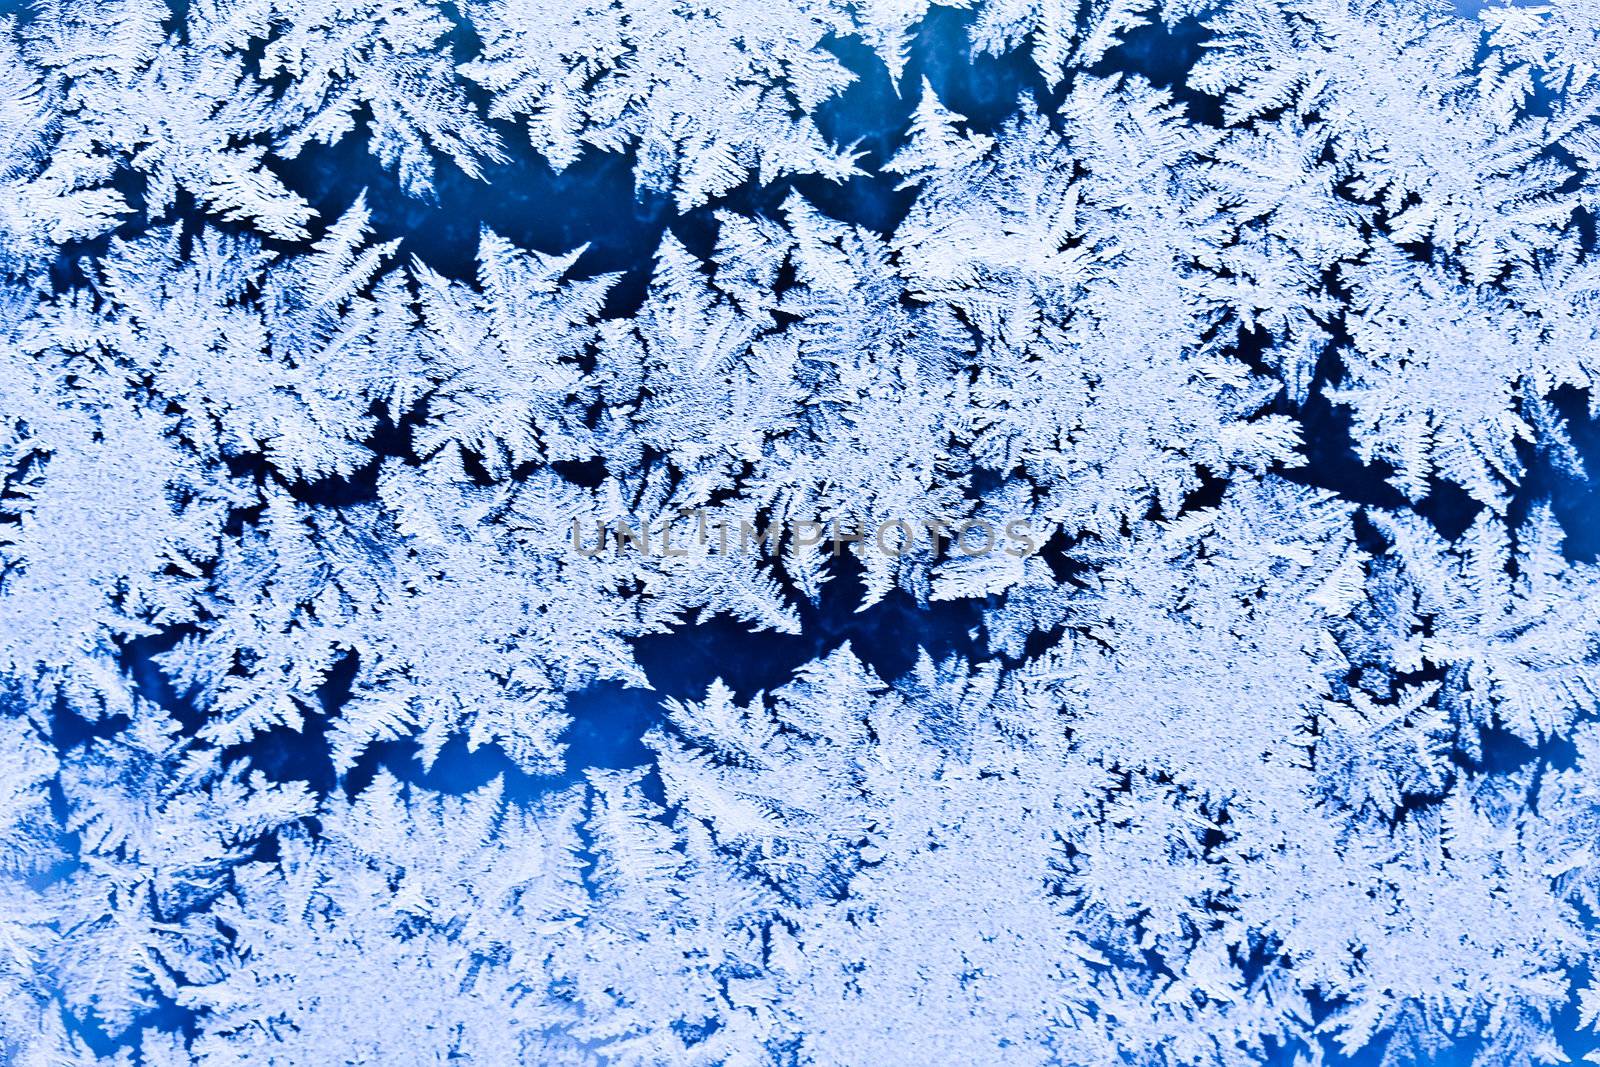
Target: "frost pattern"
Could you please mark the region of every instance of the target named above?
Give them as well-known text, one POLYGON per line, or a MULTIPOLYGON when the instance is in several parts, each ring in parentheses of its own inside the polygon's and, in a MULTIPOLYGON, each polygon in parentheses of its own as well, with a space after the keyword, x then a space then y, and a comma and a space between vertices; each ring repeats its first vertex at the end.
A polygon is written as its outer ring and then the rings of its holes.
POLYGON ((1600 159, 1600 9, 1582 0, 1460 11, 1424 0, 916 2, 614 3, 49 0, 0 21, 0 1051, 5 1063, 1076 1064, 1559 1064, 1591 1049, 1599 1026, 1600 576, 1588 527, 1600 311, 1594 214, 1600 159), (512 229, 447 218, 477 241, 473 270, 457 270, 415 219, 610 155, 631 168, 638 207, 671 197, 645 263, 597 273, 591 246, 525 247, 512 229), (843 142, 841 108, 885 81, 900 95, 889 152, 843 142), (1029 551, 973 553, 951 530, 1019 521, 1036 535, 1029 551), (366 149, 389 184, 362 192, 323 179, 366 149), (871 532, 903 519, 945 524, 889 553, 871 532), (726 551, 704 516, 749 524, 763 551, 726 551), (1000 116, 952 69, 1018 86, 1000 116), (735 629, 705 678, 683 666, 735 629), (868 537, 847 554, 805 527, 868 537))

